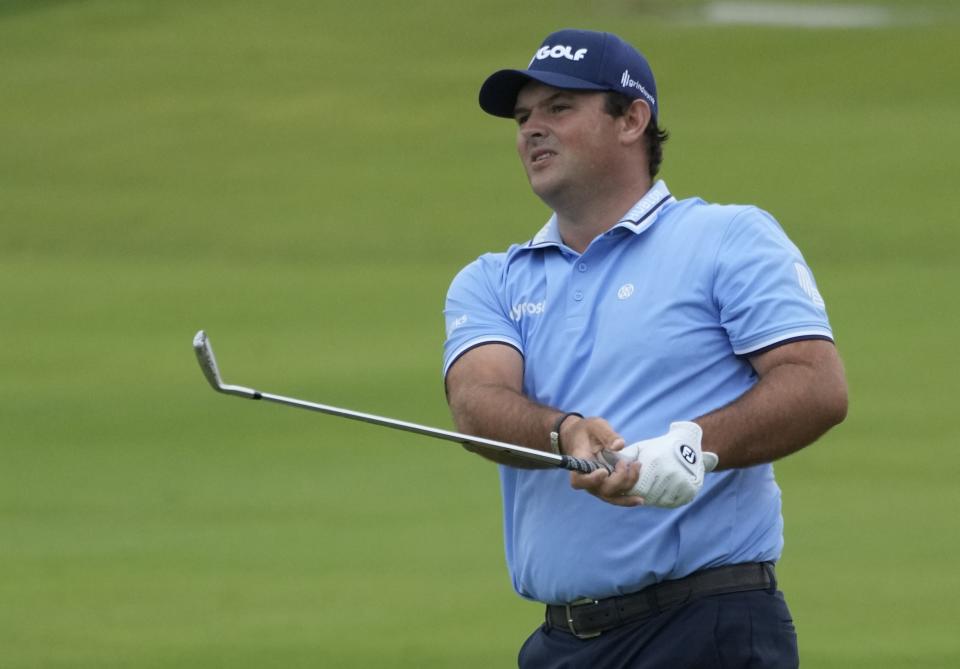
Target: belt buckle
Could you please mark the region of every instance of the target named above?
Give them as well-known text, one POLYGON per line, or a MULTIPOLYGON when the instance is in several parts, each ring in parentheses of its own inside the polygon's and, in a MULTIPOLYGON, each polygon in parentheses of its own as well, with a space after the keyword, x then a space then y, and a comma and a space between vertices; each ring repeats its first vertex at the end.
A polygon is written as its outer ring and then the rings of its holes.
POLYGON ((569 603, 565 604, 565 609, 568 627, 570 633, 579 639, 583 640, 588 639, 595 638, 601 635, 602 631, 585 634, 578 632, 575 628, 572 613, 572 608, 587 605, 597 605, 598 601, 591 598, 582 598, 569 603))

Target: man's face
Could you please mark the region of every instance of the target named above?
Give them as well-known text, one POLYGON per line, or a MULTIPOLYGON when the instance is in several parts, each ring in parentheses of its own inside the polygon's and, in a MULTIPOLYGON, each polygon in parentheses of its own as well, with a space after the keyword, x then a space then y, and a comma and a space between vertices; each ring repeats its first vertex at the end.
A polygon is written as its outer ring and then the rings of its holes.
POLYGON ((567 197, 584 197, 602 187, 608 173, 618 168, 617 152, 621 150, 618 140, 618 127, 615 119, 604 111, 605 94, 601 92, 577 92, 558 89, 531 81, 518 94, 514 115, 518 126, 516 142, 518 152, 534 192, 549 205, 564 204, 567 197))

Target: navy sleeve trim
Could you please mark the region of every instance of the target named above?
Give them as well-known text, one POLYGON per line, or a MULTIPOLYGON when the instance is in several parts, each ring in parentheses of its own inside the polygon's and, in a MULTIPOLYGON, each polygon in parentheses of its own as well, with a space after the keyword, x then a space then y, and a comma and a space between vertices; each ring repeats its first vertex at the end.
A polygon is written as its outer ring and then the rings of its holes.
POLYGON ((499 344, 508 346, 516 350, 523 358, 523 352, 515 345, 511 342, 497 339, 498 340, 492 340, 482 341, 472 345, 459 352, 449 363, 446 368, 447 370, 444 376, 448 375, 451 368, 461 357, 470 351, 483 346, 494 344, 499 344))
POLYGON ((808 340, 818 340, 827 341, 833 343, 834 341, 832 338, 824 335, 802 335, 785 339, 774 343, 756 350, 754 350, 738 355, 742 358, 747 358, 768 352, 781 346, 796 342, 808 340))

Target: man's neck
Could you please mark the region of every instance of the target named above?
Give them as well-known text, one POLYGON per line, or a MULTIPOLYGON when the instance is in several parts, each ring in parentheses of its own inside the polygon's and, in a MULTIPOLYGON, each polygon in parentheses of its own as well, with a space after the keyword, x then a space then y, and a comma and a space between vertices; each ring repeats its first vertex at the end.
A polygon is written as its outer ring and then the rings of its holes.
POLYGON ((652 185, 650 178, 639 179, 633 187, 604 194, 595 194, 588 198, 579 198, 574 202, 557 204, 554 208, 557 218, 558 230, 565 245, 582 254, 595 238, 613 228, 630 209, 648 192, 652 185))

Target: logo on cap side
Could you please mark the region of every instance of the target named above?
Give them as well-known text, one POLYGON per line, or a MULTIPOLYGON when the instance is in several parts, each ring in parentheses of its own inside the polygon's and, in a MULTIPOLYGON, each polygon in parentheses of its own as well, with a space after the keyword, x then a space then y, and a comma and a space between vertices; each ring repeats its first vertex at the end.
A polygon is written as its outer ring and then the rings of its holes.
POLYGON ((628 70, 624 70, 621 79, 621 86, 625 88, 635 88, 653 105, 657 104, 654 97, 648 92, 641 82, 638 81, 631 78, 628 70))
POLYGON ((537 60, 542 60, 550 58, 563 58, 574 61, 578 61, 584 58, 588 52, 588 48, 581 48, 574 51, 573 47, 564 45, 556 45, 552 47, 548 45, 544 45, 536 53, 530 64, 537 60))

